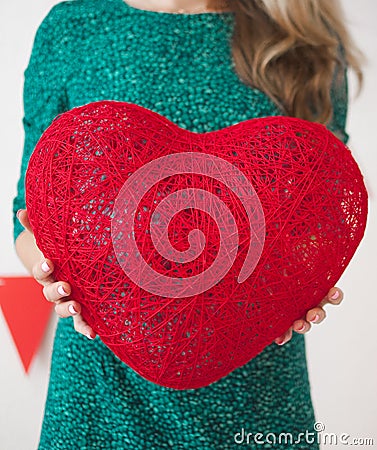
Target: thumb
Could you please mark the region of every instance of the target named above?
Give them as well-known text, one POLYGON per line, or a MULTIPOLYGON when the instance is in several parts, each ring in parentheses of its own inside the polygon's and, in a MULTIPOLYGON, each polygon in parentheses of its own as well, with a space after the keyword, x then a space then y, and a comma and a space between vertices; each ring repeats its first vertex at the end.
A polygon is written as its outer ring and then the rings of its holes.
POLYGON ((22 226, 30 232, 33 233, 33 231, 29 221, 28 214, 26 209, 21 209, 17 211, 17 217, 20 222, 22 226))

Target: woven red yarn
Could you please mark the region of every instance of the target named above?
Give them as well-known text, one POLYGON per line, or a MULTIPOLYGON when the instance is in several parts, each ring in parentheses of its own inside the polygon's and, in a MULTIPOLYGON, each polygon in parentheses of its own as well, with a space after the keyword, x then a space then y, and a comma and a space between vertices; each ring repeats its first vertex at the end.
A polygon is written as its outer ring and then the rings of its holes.
POLYGON ((321 300, 343 273, 363 237, 367 215, 367 194, 360 171, 348 148, 322 125, 287 117, 272 117, 249 120, 221 130, 200 134, 181 129, 166 118, 140 106, 123 102, 103 101, 76 108, 57 117, 42 136, 31 157, 26 177, 26 201, 30 220, 39 249, 55 263, 57 277, 72 284, 72 297, 81 303, 84 317, 108 347, 123 361, 148 380, 175 389, 199 388, 208 385, 248 362, 321 300), (200 188, 217 196, 229 209, 237 226, 239 241, 237 257, 229 271, 217 284, 205 292, 185 298, 169 298, 149 293, 131 281, 118 263, 111 238, 111 223, 115 199, 126 180, 143 165, 162 156, 182 152, 197 152, 217 156, 237 167, 249 180, 257 193, 264 210, 266 228, 263 252, 254 272, 241 284, 237 280, 251 241, 250 225, 242 202, 221 181, 193 173, 172 175, 160 181, 144 195, 135 215, 135 238, 140 254, 156 272, 180 279, 194 276, 209 268, 216 258, 222 231, 206 212, 191 207, 174 215, 169 225, 168 237, 175 250, 184 251, 189 247, 188 232, 199 228, 207 239, 202 253, 192 261, 182 263, 170 261, 158 253, 150 236, 150 223, 153 212, 168 195, 185 188, 200 188))

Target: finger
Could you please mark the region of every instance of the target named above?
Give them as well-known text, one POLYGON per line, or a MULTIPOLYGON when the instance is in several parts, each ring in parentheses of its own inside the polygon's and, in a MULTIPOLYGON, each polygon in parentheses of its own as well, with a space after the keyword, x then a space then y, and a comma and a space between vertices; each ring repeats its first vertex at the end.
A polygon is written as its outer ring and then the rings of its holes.
POLYGON ((46 299, 51 302, 57 302, 62 300, 68 297, 71 293, 71 289, 69 284, 68 283, 59 281, 60 282, 51 282, 45 285, 43 289, 43 293, 46 299))
POLYGON ((311 323, 314 324, 318 324, 322 322, 326 317, 326 311, 321 307, 317 307, 308 311, 306 315, 306 321, 311 323))
POLYGON ((340 289, 336 287, 332 288, 331 288, 328 294, 328 299, 329 303, 336 305, 339 305, 342 301, 344 297, 343 291, 340 289))
POLYGON ((296 320, 293 324, 293 331, 294 331, 300 334, 303 334, 307 332, 311 329, 311 324, 305 320, 303 319, 298 319, 300 320, 296 320))
POLYGON ((275 343, 279 345, 282 345, 289 341, 292 337, 292 327, 290 327, 285 333, 276 339, 275 338, 275 343))
POLYGON ((80 314, 73 316, 74 326, 75 330, 79 333, 83 334, 84 335, 89 339, 94 339, 96 335, 96 334, 93 330, 86 322, 83 318, 81 314, 80 314))
POLYGON ((33 268, 32 272, 33 276, 40 284, 45 285, 46 285, 55 281, 55 280, 52 275, 54 268, 53 262, 47 259, 42 259, 39 263, 33 266, 33 268))
POLYGON ((30 232, 33 233, 33 231, 29 221, 28 214, 26 209, 22 209, 18 210, 16 215, 22 226, 30 232))
POLYGON ((66 318, 71 316, 75 316, 81 313, 81 308, 80 304, 73 300, 70 300, 66 301, 61 301, 55 305, 55 311, 58 316, 62 318, 66 318))
POLYGON ((332 287, 329 291, 327 295, 322 301, 319 305, 319 307, 322 307, 327 304, 339 305, 342 301, 344 297, 344 295, 341 289, 337 287, 332 287))

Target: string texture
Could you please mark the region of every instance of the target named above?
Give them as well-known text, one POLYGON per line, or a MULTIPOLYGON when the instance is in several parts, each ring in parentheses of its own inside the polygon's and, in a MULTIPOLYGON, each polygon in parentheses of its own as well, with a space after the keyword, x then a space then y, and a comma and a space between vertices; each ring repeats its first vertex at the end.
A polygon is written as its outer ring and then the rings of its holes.
POLYGON ((76 108, 57 117, 41 137, 31 157, 26 176, 26 204, 38 247, 56 265, 55 276, 72 284, 72 298, 81 303, 84 317, 107 346, 123 361, 143 377, 157 384, 178 389, 200 388, 211 384, 252 359, 310 309, 319 303, 345 270, 364 234, 367 214, 367 194, 360 171, 348 148, 322 125, 288 117, 270 117, 248 120, 224 129, 200 134, 184 130, 157 113, 132 103, 101 101, 76 108), (237 254, 228 272, 209 289, 197 294, 179 298, 154 294, 131 280, 121 266, 112 234, 115 202, 125 182, 142 167, 158 158, 186 152, 198 153, 220 158, 240 170, 254 188, 264 212, 263 250, 253 272, 242 284, 238 279, 250 247, 255 244, 255 226, 261 226, 258 220, 251 223, 242 199, 222 181, 199 173, 177 173, 159 181, 143 195, 134 215, 133 234, 140 256, 156 273, 177 280, 177 287, 182 280, 200 275, 215 263, 224 232, 218 220, 202 209, 190 207, 173 214, 166 233, 151 237, 151 223, 160 217, 152 214, 166 201, 183 190, 200 189, 222 201, 231 217, 238 237, 237 254), (171 260, 156 249, 166 248, 167 243, 157 240, 167 238, 177 253, 198 249, 193 258, 181 261, 171 260), (189 235, 192 230, 201 230, 190 240, 189 235))

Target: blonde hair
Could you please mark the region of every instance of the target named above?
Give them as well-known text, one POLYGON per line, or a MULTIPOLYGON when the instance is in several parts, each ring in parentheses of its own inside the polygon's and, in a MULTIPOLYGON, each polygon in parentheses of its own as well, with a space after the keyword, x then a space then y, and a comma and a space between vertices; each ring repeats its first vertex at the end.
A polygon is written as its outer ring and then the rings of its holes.
POLYGON ((235 14, 235 24, 232 45, 232 52, 236 71, 243 82, 264 92, 278 105, 283 112, 289 115, 328 124, 332 117, 331 88, 342 82, 345 68, 350 67, 355 71, 361 87, 362 75, 360 66, 361 54, 354 45, 345 26, 341 9, 338 0, 211 0, 208 6, 217 9, 231 9, 235 14))

